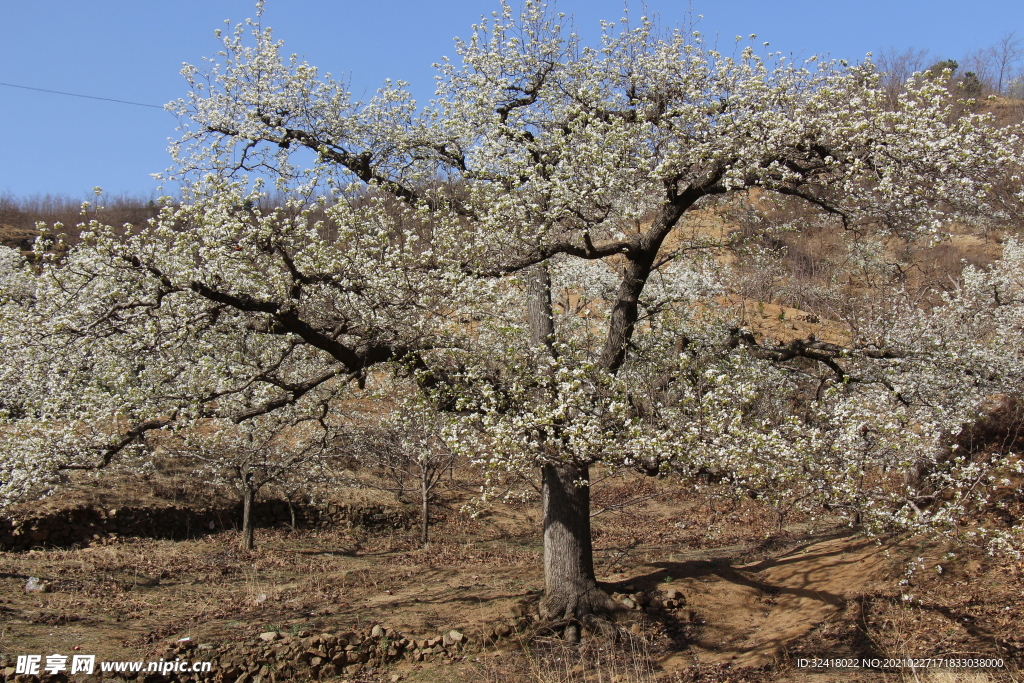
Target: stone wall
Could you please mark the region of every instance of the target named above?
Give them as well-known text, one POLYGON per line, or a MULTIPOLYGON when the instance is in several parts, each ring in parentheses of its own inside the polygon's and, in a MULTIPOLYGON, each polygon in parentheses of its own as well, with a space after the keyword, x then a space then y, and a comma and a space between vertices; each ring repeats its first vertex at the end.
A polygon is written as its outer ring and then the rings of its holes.
MULTIPOLYGON (((362 629, 337 633, 300 631, 296 633, 271 631, 246 639, 220 645, 185 640, 167 643, 165 647, 145 658, 145 662, 211 662, 210 673, 175 673, 104 674, 101 680, 129 680, 150 683, 272 683, 286 681, 334 680, 340 676, 357 676, 381 674, 383 669, 402 660, 414 662, 459 661, 468 653, 525 629, 531 622, 530 617, 521 617, 484 633, 465 633, 454 629, 430 636, 420 637, 399 632, 384 625, 375 625, 362 629)), ((13 655, 0 655, 0 680, 20 683, 97 682, 102 676, 31 675, 17 674, 13 655)))
MULTIPOLYGON (((126 506, 108 509, 91 505, 81 505, 36 515, 26 511, 9 518, 0 518, 0 550, 21 551, 39 547, 60 547, 85 546, 102 540, 123 537, 138 537, 168 539, 186 539, 225 529, 239 528, 241 524, 241 503, 231 503, 223 506, 198 508, 174 504, 150 506, 126 506)), ((400 507, 369 504, 348 504, 330 503, 320 507, 309 505, 293 505, 297 526, 304 528, 343 528, 357 526, 372 530, 407 529, 415 523, 415 514, 400 507)), ((254 508, 254 522, 258 528, 292 523, 292 515, 287 502, 279 500, 259 501, 254 508)))

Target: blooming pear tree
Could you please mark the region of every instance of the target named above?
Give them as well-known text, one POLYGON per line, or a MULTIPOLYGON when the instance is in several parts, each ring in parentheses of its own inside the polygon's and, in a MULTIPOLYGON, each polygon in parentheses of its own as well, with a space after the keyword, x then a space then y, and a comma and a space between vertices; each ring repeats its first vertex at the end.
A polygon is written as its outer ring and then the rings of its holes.
POLYGON ((180 435, 169 451, 194 464, 193 473, 202 480, 214 484, 228 484, 240 492, 243 504, 240 547, 247 552, 254 549, 253 507, 260 490, 272 483, 287 485, 298 480, 308 483, 326 478, 329 445, 337 430, 325 422, 326 406, 322 403, 316 406, 320 411, 312 415, 295 414, 294 410, 279 409, 239 423, 230 420, 216 419, 205 421, 180 435))
MULTIPOLYGON (((459 452, 449 447, 438 425, 432 404, 424 405, 423 398, 406 391, 404 400, 384 417, 378 416, 374 422, 350 420, 350 431, 335 443, 342 454, 354 459, 371 474, 372 478, 353 476, 349 481, 358 486, 366 486, 394 493, 400 500, 408 494, 419 501, 420 513, 420 543, 424 548, 430 543, 431 501, 442 486, 444 475, 452 473, 459 452)), ((395 401, 396 387, 390 386, 384 403, 395 401)))
POLYGON ((1018 386, 1020 353, 1003 341, 1018 329, 1020 299, 987 284, 1000 273, 969 273, 962 290, 930 309, 894 293, 888 310, 853 321, 836 344, 811 338, 784 343, 755 337, 720 304, 730 291, 730 270, 716 258, 729 242, 681 229, 687 217, 710 201, 752 190, 804 203, 837 232, 931 237, 952 217, 975 220, 1011 219, 1020 201, 1020 134, 979 115, 956 116, 946 89, 931 80, 911 82, 895 107, 886 102, 873 67, 760 54, 738 41, 733 53, 717 51, 692 31, 662 31, 647 19, 606 25, 598 45, 588 46, 542 5, 528 1, 519 16, 505 4, 440 64, 436 100, 420 108, 402 83, 389 83, 364 103, 353 99, 344 85, 292 56, 256 20, 223 37, 222 60, 184 69, 192 91, 175 105, 184 127, 171 177, 191 179, 183 204, 128 235, 92 224, 81 245, 37 273, 18 272, 35 296, 5 299, 4 322, 18 342, 27 380, 4 370, 5 436, 40 473, 103 465, 157 425, 216 417, 239 423, 352 389, 377 365, 411 379, 445 422, 445 443, 493 473, 541 474, 546 592, 541 612, 571 638, 613 605, 596 583, 590 534, 589 480, 591 467, 693 472, 712 465, 737 485, 786 506, 847 508, 895 524, 959 524, 957 513, 969 508, 976 463, 941 456, 941 441, 991 392, 1018 386), (270 177, 297 198, 274 212, 257 209, 262 177, 270 177), (916 464, 920 477, 897 486, 887 474, 916 464))

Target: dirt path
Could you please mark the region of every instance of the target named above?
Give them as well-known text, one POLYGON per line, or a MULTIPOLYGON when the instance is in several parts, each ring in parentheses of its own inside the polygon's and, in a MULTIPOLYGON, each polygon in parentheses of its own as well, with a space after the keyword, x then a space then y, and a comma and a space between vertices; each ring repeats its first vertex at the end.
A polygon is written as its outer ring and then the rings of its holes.
POLYGON ((817 625, 842 611, 848 601, 868 592, 891 571, 892 561, 886 554, 886 548, 858 538, 844 538, 810 544, 768 561, 739 566, 713 561, 660 562, 653 564, 660 570, 639 579, 638 584, 656 583, 661 590, 676 588, 686 595, 687 605, 702 623, 689 652, 671 655, 661 664, 668 670, 697 663, 730 663, 736 666, 760 666, 776 659, 788 645, 806 634, 817 625))

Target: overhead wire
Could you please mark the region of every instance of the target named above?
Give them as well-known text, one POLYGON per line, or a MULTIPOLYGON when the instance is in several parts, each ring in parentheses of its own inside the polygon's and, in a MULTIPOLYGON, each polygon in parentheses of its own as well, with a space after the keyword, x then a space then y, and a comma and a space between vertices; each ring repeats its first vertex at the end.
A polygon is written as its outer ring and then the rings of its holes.
POLYGON ((22 89, 62 95, 76 97, 106 101, 145 107, 164 109, 163 106, 104 97, 80 94, 15 84, 0 82, 0 86, 3 86, 22 89))

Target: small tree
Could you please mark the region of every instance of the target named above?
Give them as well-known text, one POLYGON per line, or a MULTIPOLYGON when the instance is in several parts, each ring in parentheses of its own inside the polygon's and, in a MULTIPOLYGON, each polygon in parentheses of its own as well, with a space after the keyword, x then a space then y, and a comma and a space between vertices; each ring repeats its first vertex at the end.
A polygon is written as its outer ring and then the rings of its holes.
POLYGON ((407 494, 419 500, 420 512, 420 544, 425 547, 430 542, 430 504, 445 474, 450 472, 456 461, 456 452, 451 450, 437 427, 430 425, 429 417, 407 413, 392 416, 374 427, 363 425, 354 430, 342 447, 344 452, 353 456, 371 471, 374 480, 358 479, 358 483, 394 493, 401 499, 407 494))
POLYGON ((330 430, 322 421, 311 419, 297 419, 282 412, 237 424, 223 420, 211 420, 196 425, 182 436, 181 444, 173 450, 178 456, 199 463, 194 473, 212 484, 227 484, 239 490, 243 503, 240 547, 247 552, 254 549, 253 507, 261 490, 270 483, 285 485, 299 480, 310 483, 325 469, 325 448, 332 435, 330 430))
POLYGON ((950 59, 944 59, 936 62, 927 68, 925 74, 932 79, 944 79, 946 74, 955 75, 958 70, 960 65, 956 60, 950 59))
POLYGON ((930 59, 929 50, 917 48, 908 48, 902 51, 891 47, 879 53, 877 60, 880 77, 880 86, 885 94, 888 106, 892 108, 898 107, 898 98, 905 90, 907 82, 917 73, 925 71, 930 59))
POLYGON ((990 49, 996 75, 995 91, 999 94, 1005 94, 1006 87, 1010 84, 1014 69, 1018 66, 1024 54, 1024 46, 1015 31, 1004 34, 990 49))

